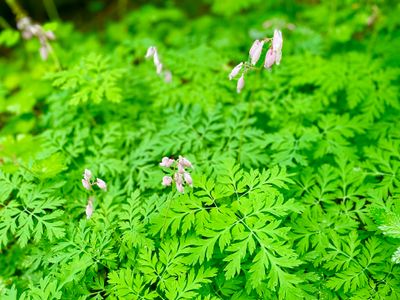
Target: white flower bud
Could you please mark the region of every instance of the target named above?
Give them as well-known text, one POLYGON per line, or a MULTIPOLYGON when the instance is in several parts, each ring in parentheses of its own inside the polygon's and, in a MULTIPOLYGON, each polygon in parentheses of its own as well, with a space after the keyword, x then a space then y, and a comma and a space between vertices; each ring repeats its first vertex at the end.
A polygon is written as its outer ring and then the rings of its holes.
POLYGON ((45 45, 41 46, 39 50, 41 58, 43 59, 41 60, 45 60, 43 61, 47 60, 49 52, 49 48, 45 45))
POLYGON ((91 185, 87 180, 83 179, 82 180, 82 184, 85 189, 90 190, 91 189, 91 185))
POLYGON ((174 159, 171 159, 167 157, 163 157, 161 163, 159 164, 160 166, 169 168, 174 162, 174 159))
POLYGON ((229 75, 229 80, 231 80, 239 73, 243 66, 243 62, 241 62, 241 63, 234 67, 229 75))
POLYGON ((273 64, 275 63, 275 54, 271 47, 267 52, 266 55, 264 65, 265 68, 270 69, 273 64))
POLYGON ((251 64, 254 65, 258 62, 259 59, 263 48, 264 42, 265 41, 262 41, 256 40, 253 44, 249 52, 249 53, 251 60, 251 64))
POLYGON ((92 173, 89 169, 85 169, 83 175, 83 176, 86 181, 90 181, 91 177, 92 177, 92 173))
POLYGON ((279 30, 275 29, 272 43, 272 47, 274 51, 281 51, 283 43, 282 32, 279 30))
POLYGON ((101 179, 97 178, 96 181, 96 185, 101 189, 105 191, 107 190, 107 186, 105 182, 101 179))
POLYGON ((237 93, 240 93, 241 91, 244 87, 245 83, 244 78, 244 74, 242 74, 242 75, 239 79, 237 83, 237 93))
POLYGON ((187 172, 184 173, 184 178, 187 184, 191 186, 193 185, 193 181, 191 175, 187 172))
POLYGON ((168 176, 164 176, 162 181, 162 185, 165 186, 170 186, 173 180, 172 177, 168 176))
POLYGON ((147 59, 152 57, 156 52, 156 48, 154 46, 150 46, 147 50, 145 57, 147 59))
POLYGON ((94 208, 93 207, 93 198, 91 197, 89 197, 87 206, 86 207, 85 211, 87 219, 90 219, 93 213, 94 208))
POLYGON ((178 191, 178 192, 183 193, 184 191, 183 184, 181 183, 176 182, 176 187, 178 191))

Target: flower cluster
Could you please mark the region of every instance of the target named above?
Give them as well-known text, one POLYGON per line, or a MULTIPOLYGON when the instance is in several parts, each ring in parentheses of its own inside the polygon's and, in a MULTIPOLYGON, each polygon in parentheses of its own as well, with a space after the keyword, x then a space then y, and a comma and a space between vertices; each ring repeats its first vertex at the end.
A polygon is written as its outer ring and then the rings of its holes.
POLYGON ((250 48, 249 53, 250 62, 242 62, 233 68, 228 77, 230 81, 234 78, 242 71, 242 73, 237 82, 237 93, 240 93, 244 87, 245 83, 244 77, 246 73, 250 70, 255 69, 255 66, 259 60, 265 43, 272 42, 268 50, 267 50, 264 62, 264 67, 270 70, 273 64, 279 65, 281 60, 282 54, 282 47, 283 43, 282 32, 279 30, 275 30, 273 38, 267 38, 260 40, 256 40, 250 48))
POLYGON ((55 34, 51 31, 45 31, 41 25, 32 23, 31 19, 27 17, 20 18, 17 23, 17 27, 21 32, 23 39, 30 39, 33 37, 37 37, 39 41, 41 46, 39 50, 42 60, 47 60, 49 54, 52 50, 49 40, 55 40, 55 34))
POLYGON ((163 72, 163 65, 160 60, 157 49, 155 46, 150 46, 147 50, 145 57, 147 59, 153 58, 153 61, 156 68, 156 73, 159 75, 163 75, 164 77, 165 82, 170 83, 172 80, 172 75, 171 71, 167 70, 164 70, 163 72))
POLYGON ((178 191, 183 194, 184 190, 184 183, 192 187, 193 183, 192 178, 190 174, 185 168, 193 168, 193 167, 190 161, 184 157, 180 156, 177 161, 171 158, 165 157, 162 160, 160 164, 161 167, 170 168, 174 171, 172 176, 164 176, 162 180, 162 186, 170 186, 174 181, 178 191))
POLYGON ((83 175, 82 184, 85 189, 90 190, 91 190, 93 185, 96 185, 101 189, 105 191, 107 190, 107 186, 105 182, 102 179, 96 178, 96 180, 92 180, 92 173, 90 170, 86 169, 85 168, 83 175))

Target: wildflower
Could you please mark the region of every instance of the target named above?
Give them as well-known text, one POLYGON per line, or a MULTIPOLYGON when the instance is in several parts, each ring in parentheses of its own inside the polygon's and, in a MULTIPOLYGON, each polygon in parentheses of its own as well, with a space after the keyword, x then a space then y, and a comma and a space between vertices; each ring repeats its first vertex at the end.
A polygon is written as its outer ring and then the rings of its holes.
POLYGON ((89 190, 91 189, 91 185, 89 181, 85 179, 82 179, 82 184, 85 189, 89 190))
MULTIPOLYGON (((157 48, 154 46, 150 46, 147 50, 145 57, 146 59, 153 58, 153 62, 155 66, 156 70, 156 72, 158 75, 162 75, 164 69, 158 54, 157 48)), ((172 74, 169 70, 165 70, 164 73, 164 81, 168 83, 172 81, 172 74)))
POLYGON ((90 219, 93 213, 93 197, 89 197, 85 212, 86 212, 86 215, 87 219, 90 219))
POLYGON ((155 52, 153 56, 153 61, 155 66, 157 67, 161 64, 158 54, 157 50, 155 47, 155 52))
POLYGON ((87 169, 85 169, 84 172, 83 176, 86 181, 89 181, 91 179, 92 175, 91 171, 87 169))
POLYGON ((161 74, 163 66, 160 62, 157 66, 156 64, 156 72, 157 74, 161 74))
POLYGON ((178 173, 180 172, 174 174, 174 178, 175 182, 179 184, 183 184, 183 177, 182 173, 178 173))
POLYGON ((255 40, 249 52, 250 57, 251 61, 251 64, 254 65, 258 62, 259 59, 263 48, 264 42, 264 41, 255 40))
POLYGON ((191 167, 192 169, 192 165, 190 161, 184 157, 180 156, 179 157, 179 163, 183 165, 181 166, 187 167, 191 167))
POLYGON ((177 190, 181 193, 185 192, 184 191, 183 185, 183 181, 182 174, 180 173, 175 173, 174 177, 176 185, 177 190))
POLYGON ((273 48, 269 48, 269 50, 267 51, 265 60, 264 65, 265 68, 270 69, 273 64, 274 64, 275 60, 275 54, 273 50, 271 49, 273 48))
POLYGON ((21 32, 23 39, 30 39, 35 36, 39 39, 40 45, 39 52, 42 59, 47 61, 48 55, 52 50, 50 45, 49 40, 54 40, 56 35, 51 31, 45 31, 41 25, 37 24, 33 24, 29 17, 24 17, 19 19, 17 23, 17 27, 21 32))
POLYGON ((105 182, 102 179, 96 178, 96 185, 101 189, 105 191, 107 190, 107 186, 105 182))
MULTIPOLYGON (((246 74, 255 70, 260 69, 255 66, 259 60, 265 43, 271 43, 267 51, 264 62, 264 67, 269 70, 274 64, 279 65, 281 60, 282 54, 282 47, 283 43, 282 32, 276 29, 272 38, 267 37, 263 39, 258 40, 258 39, 254 41, 249 51, 250 61, 242 62, 240 63, 232 69, 228 77, 230 81, 241 72, 241 75, 237 82, 237 88, 236 86, 237 93, 241 93, 241 92, 245 85, 245 80, 244 78, 246 74)), ((269 27, 271 24, 265 22, 265 26, 269 27)))
POLYGON ((274 34, 272 44, 272 48, 275 55, 275 62, 278 66, 280 64, 282 53, 282 48, 283 42, 282 33, 281 31, 276 29, 274 32, 274 34))
POLYGON ((150 46, 147 50, 145 57, 147 59, 153 57, 156 52, 156 48, 154 46, 150 46))
POLYGON ((177 187, 178 192, 183 193, 184 191, 183 184, 182 183, 178 183, 177 181, 176 185, 176 189, 177 187))
POLYGON ((172 82, 172 75, 171 71, 167 70, 166 70, 164 74, 164 79, 166 83, 168 83, 172 82))
POLYGON ((244 87, 245 83, 244 78, 244 74, 242 74, 242 75, 239 79, 237 83, 237 93, 240 93, 241 91, 244 87))
POLYGON ((229 75, 229 80, 231 80, 239 73, 243 66, 243 62, 241 62, 241 63, 234 67, 229 75))
POLYGON ((162 181, 162 185, 165 186, 170 186, 173 180, 171 176, 164 176, 162 181))
POLYGON ((169 168, 174 162, 174 159, 171 159, 167 157, 163 157, 161 162, 160 165, 160 166, 169 168))
POLYGON ((185 183, 190 186, 193 186, 193 181, 191 176, 189 172, 184 168, 193 168, 192 163, 186 158, 180 155, 177 161, 173 159, 167 157, 163 157, 162 161, 159 166, 171 168, 172 166, 172 172, 173 176, 164 176, 161 184, 164 186, 170 186, 174 182, 178 192, 183 193, 184 191, 184 187, 185 183))
POLYGON ((92 189, 92 185, 96 185, 101 189, 105 191, 107 190, 107 186, 105 182, 101 179, 100 178, 96 178, 96 181, 92 181, 92 173, 89 169, 85 169, 83 173, 83 175, 82 184, 85 189, 90 190, 92 189))
POLYGON ((184 175, 183 174, 186 183, 191 186, 193 185, 193 183, 191 175, 187 172, 185 172, 184 175))
POLYGON ((183 164, 182 165, 179 161, 177 165, 178 171, 178 173, 183 174, 185 171, 183 164))

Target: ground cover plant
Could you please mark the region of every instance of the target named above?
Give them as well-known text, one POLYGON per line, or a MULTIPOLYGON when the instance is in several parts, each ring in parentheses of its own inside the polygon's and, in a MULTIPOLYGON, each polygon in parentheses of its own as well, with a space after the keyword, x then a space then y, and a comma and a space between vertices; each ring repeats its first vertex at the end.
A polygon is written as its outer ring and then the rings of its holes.
POLYGON ((0 269, 0 299, 378 299, 400 299, 400 103, 399 99, 400 59, 400 4, 396 1, 297 1, 223 0, 183 1, 87 1, 83 7, 71 0, 70 4, 8 0, 0 8, 0 269), (64 7, 70 7, 76 14, 68 14, 64 7))

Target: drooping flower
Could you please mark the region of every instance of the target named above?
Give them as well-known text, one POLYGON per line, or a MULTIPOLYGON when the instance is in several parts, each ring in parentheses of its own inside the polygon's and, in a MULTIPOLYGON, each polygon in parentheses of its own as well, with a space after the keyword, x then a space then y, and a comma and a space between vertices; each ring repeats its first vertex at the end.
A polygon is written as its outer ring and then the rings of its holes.
POLYGON ((263 48, 264 42, 264 41, 255 40, 249 52, 250 57, 251 61, 251 64, 254 65, 258 62, 259 59, 263 48))
POLYGON ((101 189, 105 191, 107 190, 107 186, 105 182, 102 179, 96 178, 96 185, 101 189))
POLYGON ((147 50, 145 57, 147 59, 153 57, 153 56, 156 52, 156 48, 154 46, 150 46, 147 50))
POLYGON ((275 54, 271 47, 269 49, 266 54, 264 65, 265 68, 270 69, 271 67, 275 62, 275 54))
POLYGON ((183 193, 184 191, 184 187, 185 183, 191 186, 193 185, 193 181, 191 176, 189 172, 184 168, 193 168, 192 164, 186 157, 180 156, 176 161, 170 158, 166 157, 163 158, 159 166, 168 166, 168 168, 172 167, 173 172, 169 173, 174 176, 164 176, 162 180, 162 186, 170 186, 174 182, 178 192, 183 193))
POLYGON ((178 173, 183 174, 185 171, 183 164, 180 162, 179 161, 177 165, 178 173))
POLYGON ((89 181, 92 177, 92 173, 89 169, 85 169, 84 172, 83 176, 86 181, 89 181))
MULTIPOLYGON (((283 43, 282 32, 276 29, 272 38, 268 37, 258 40, 258 39, 254 41, 249 51, 250 61, 242 62, 233 68, 228 77, 230 81, 236 76, 241 73, 241 75, 237 82, 237 88, 236 86, 237 93, 240 93, 243 89, 245 85, 245 75, 259 69, 256 65, 260 58, 260 56, 263 50, 264 44, 268 43, 269 47, 266 54, 264 62, 264 67, 269 70, 274 64, 279 65, 282 57, 282 47, 283 43)), ((269 26, 271 24, 265 24, 269 26)))
POLYGON ((279 30, 275 29, 272 44, 272 48, 275 55, 275 62, 278 66, 279 65, 281 60, 282 54, 282 49, 283 43, 282 32, 279 30))
POLYGON ((170 186, 173 180, 171 176, 164 176, 162 181, 162 185, 165 186, 170 186))
POLYGON ((157 74, 161 74, 162 72, 163 66, 160 62, 157 66, 156 64, 156 72, 157 74))
POLYGON ((181 166, 188 167, 192 168, 192 163, 187 159, 185 157, 179 156, 179 163, 183 165, 181 166))
POLYGON ((153 56, 153 60, 154 64, 156 67, 161 64, 158 54, 157 50, 155 47, 155 52, 153 56))
POLYGON ((159 164, 160 166, 169 168, 174 162, 174 159, 172 159, 168 157, 163 157, 161 163, 159 164))
POLYGON ((187 172, 185 172, 184 175, 183 174, 185 180, 188 185, 192 186, 193 184, 192 178, 190 174, 187 172))
POLYGON ((177 192, 184 193, 184 188, 182 183, 178 183, 177 181, 176 186, 177 189, 179 191, 177 192))
POLYGON ((91 185, 89 181, 85 179, 82 179, 82 184, 85 189, 90 190, 91 190, 91 185))
POLYGON ((168 83, 172 82, 172 75, 171 71, 167 70, 166 70, 164 74, 164 79, 166 83, 168 83))
POLYGON ((275 28, 273 39, 272 46, 275 52, 276 51, 280 51, 282 48, 283 43, 282 32, 280 30, 276 29, 275 28))
POLYGON ((177 190, 181 193, 185 192, 184 191, 183 184, 183 177, 181 173, 175 173, 174 178, 176 185, 177 190))
POLYGON ((242 75, 239 79, 237 83, 237 93, 240 93, 241 91, 244 87, 245 83, 244 78, 244 74, 242 74, 242 75))
POLYGON ((161 76, 164 72, 164 81, 168 83, 172 81, 172 75, 171 71, 167 70, 164 70, 164 67, 159 57, 158 51, 156 47, 154 46, 150 46, 147 50, 145 57, 147 59, 153 57, 153 62, 156 69, 156 73, 161 76))
POLYGON ((236 76, 237 76, 240 71, 241 70, 243 66, 243 62, 240 63, 232 69, 231 73, 229 75, 229 80, 231 80, 236 76))
POLYGON ((93 197, 89 197, 87 205, 85 211, 87 219, 90 219, 92 215, 94 210, 93 205, 93 197))
POLYGON ((17 27, 21 32, 22 37, 25 39, 30 39, 35 36, 39 40, 40 44, 39 52, 42 60, 47 60, 48 56, 52 49, 50 45, 49 40, 54 40, 56 35, 51 31, 45 31, 43 27, 38 24, 34 24, 29 17, 23 17, 17 21, 17 27))

